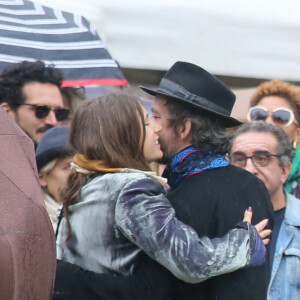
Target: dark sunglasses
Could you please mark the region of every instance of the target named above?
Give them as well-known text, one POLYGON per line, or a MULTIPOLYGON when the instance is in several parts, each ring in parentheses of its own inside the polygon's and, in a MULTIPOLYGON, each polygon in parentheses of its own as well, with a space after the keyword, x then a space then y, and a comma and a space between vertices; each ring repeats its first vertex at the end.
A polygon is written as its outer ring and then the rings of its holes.
POLYGON ((254 121, 261 120, 265 121, 269 115, 271 115, 273 122, 278 125, 286 127, 290 125, 294 120, 295 119, 293 111, 289 109, 280 107, 275 109, 271 112, 267 111, 265 108, 257 106, 251 108, 250 109, 247 116, 248 121, 254 121))
POLYGON ((23 104, 21 105, 25 105, 33 107, 35 111, 35 115, 38 119, 42 119, 46 118, 49 115, 50 111, 54 111, 57 121, 64 121, 68 118, 70 111, 70 110, 65 108, 59 107, 51 107, 47 105, 39 104, 23 104))

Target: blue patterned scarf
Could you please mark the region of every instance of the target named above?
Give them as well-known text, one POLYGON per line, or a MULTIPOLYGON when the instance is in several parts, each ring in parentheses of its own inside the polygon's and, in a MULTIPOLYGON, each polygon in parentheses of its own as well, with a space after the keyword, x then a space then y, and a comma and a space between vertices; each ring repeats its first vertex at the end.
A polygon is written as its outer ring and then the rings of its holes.
POLYGON ((183 181, 191 176, 202 172, 206 170, 229 166, 229 162, 225 159, 225 155, 217 154, 210 149, 206 148, 197 148, 192 146, 185 149, 173 157, 172 162, 168 165, 163 173, 163 177, 167 178, 170 186, 170 190, 176 189, 183 181))

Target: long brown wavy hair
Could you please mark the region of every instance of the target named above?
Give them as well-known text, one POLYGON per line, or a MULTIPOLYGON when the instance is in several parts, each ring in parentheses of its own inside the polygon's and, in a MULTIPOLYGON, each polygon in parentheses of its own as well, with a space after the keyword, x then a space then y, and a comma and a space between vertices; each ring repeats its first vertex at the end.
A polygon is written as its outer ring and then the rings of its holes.
MULTIPOLYGON (((91 160, 103 160, 109 167, 116 168, 132 168, 146 171, 150 170, 143 153, 143 147, 145 136, 145 122, 140 100, 136 97, 125 93, 116 93, 103 96, 87 102, 77 109, 71 124, 69 138, 71 144, 77 152, 84 155, 91 160)), ((75 171, 71 173, 66 186, 61 193, 61 198, 64 208, 64 213, 70 230, 68 206, 77 202, 80 194, 80 190, 93 175, 82 174, 75 171)))

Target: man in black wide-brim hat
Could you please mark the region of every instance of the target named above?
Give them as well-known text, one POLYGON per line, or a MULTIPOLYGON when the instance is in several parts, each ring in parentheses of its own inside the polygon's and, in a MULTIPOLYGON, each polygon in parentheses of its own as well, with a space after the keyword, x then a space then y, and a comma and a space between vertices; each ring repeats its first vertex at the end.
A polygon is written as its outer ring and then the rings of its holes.
MULTIPOLYGON (((272 226, 273 211, 268 192, 263 183, 250 173, 229 164, 226 155, 230 149, 226 128, 237 126, 242 123, 230 116, 232 108, 235 102, 235 96, 228 87, 215 77, 200 67, 186 62, 176 62, 163 77, 157 90, 141 87, 145 91, 155 97, 152 108, 153 113, 152 117, 161 127, 159 134, 159 142, 164 155, 160 163, 168 164, 163 175, 167 178, 170 186, 168 197, 176 212, 177 218, 194 228, 199 236, 220 237, 240 221, 246 208, 252 206, 254 214, 253 224, 265 219, 269 219, 272 226)), ((224 275, 214 277, 198 284, 188 284, 177 279, 168 272, 153 270, 150 262, 148 268, 141 272, 137 271, 134 276, 116 276, 114 280, 108 277, 84 272, 74 266, 70 267, 59 264, 58 269, 64 268, 69 271, 64 277, 70 279, 74 272, 81 280, 81 288, 85 285, 86 290, 93 290, 93 294, 99 295, 99 299, 166 299, 157 295, 165 288, 169 287, 171 281, 172 299, 196 299, 261 300, 266 299, 266 294, 269 277, 269 259, 261 267, 246 268, 224 275), (108 292, 110 283, 114 288, 112 292, 108 292), (124 283, 127 278, 128 282, 124 283)))
MULTIPOLYGON (((159 134, 159 141, 164 155, 161 162, 168 165, 162 175, 167 178, 170 189, 168 196, 180 220, 194 228, 200 236, 221 237, 238 222, 245 209, 250 206, 253 208, 254 216, 253 220, 254 224, 263 219, 272 219, 272 208, 264 185, 251 174, 228 164, 226 154, 230 151, 228 134, 226 128, 234 127, 242 123, 230 116, 232 108, 235 102, 235 96, 230 89, 218 79, 203 69, 193 64, 182 62, 176 62, 162 79, 157 90, 141 87, 145 91, 155 97, 152 106, 152 116, 162 128, 159 134)), ((224 275, 215 277, 196 285, 192 285, 177 281, 175 299, 265 299, 269 276, 269 266, 268 261, 264 265, 254 268, 247 268, 224 275)))

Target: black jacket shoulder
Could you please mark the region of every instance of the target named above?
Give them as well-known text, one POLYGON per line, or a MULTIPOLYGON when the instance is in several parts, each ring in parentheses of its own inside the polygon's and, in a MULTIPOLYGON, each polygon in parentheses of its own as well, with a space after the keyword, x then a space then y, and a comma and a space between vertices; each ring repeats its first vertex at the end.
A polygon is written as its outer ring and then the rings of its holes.
MULTIPOLYGON (((252 223, 255 224, 263 219, 269 219, 270 228, 272 227, 273 213, 273 209, 268 192, 262 181, 250 173, 242 169, 229 165, 231 166, 210 170, 191 176, 175 190, 169 193, 168 197, 176 211, 176 215, 180 220, 194 228, 200 236, 217 237, 221 237, 243 219, 244 212, 250 205, 253 209, 253 216, 252 223)), ((247 268, 231 273, 212 278, 202 283, 194 285, 189 285, 178 281, 175 285, 177 290, 173 299, 185 299, 189 300, 196 299, 203 299, 208 300, 212 299, 233 300, 237 299, 250 300, 254 299, 259 300, 266 299, 266 295, 269 278, 269 269, 270 267, 268 257, 266 263, 262 266, 254 268, 247 268)))
POLYGON ((197 230, 199 235, 206 235, 213 237, 223 235, 237 223, 242 220, 244 212, 250 205, 253 210, 253 218, 252 223, 255 224, 266 218, 270 220, 270 226, 272 226, 273 214, 273 209, 267 189, 261 180, 249 172, 231 165, 227 167, 214 169, 191 176, 176 189, 167 195, 176 211, 177 217, 197 230))

